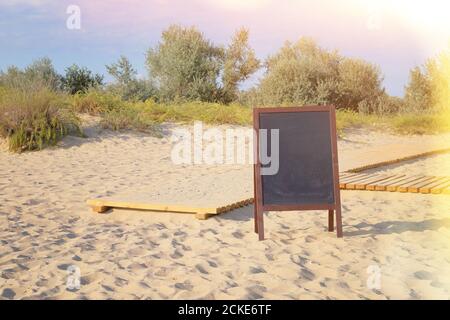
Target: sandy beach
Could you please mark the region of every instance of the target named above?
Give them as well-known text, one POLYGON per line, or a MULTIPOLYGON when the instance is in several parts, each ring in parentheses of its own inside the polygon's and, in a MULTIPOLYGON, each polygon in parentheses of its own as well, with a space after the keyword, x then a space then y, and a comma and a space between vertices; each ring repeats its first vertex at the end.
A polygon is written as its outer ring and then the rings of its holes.
MULTIPOLYGON (((266 215, 266 241, 259 242, 253 230, 253 206, 248 206, 201 222, 189 214, 159 213, 116 209, 103 214, 94 214, 85 203, 87 199, 136 194, 151 202, 194 204, 202 206, 221 205, 253 196, 252 165, 174 165, 171 160, 170 127, 162 139, 151 137, 143 133, 102 131, 93 120, 85 129, 88 138, 67 137, 56 146, 42 151, 12 154, 2 149, 0 154, 0 298, 9 299, 327 299, 450 299, 450 196, 360 191, 342 191, 344 239, 337 239, 335 233, 327 233, 327 213, 323 211, 299 212, 272 212, 266 215), (68 266, 75 266, 79 271, 82 283, 79 290, 67 289, 68 266), (378 270, 379 282, 375 287, 370 285, 374 270, 378 270)), ((432 136, 400 136, 354 129, 339 140, 339 153, 390 143, 410 143, 425 144, 448 140, 450 135, 432 136)), ((449 175, 449 155, 441 155, 425 159, 383 168, 379 172, 405 170, 410 174, 432 174, 449 175)))

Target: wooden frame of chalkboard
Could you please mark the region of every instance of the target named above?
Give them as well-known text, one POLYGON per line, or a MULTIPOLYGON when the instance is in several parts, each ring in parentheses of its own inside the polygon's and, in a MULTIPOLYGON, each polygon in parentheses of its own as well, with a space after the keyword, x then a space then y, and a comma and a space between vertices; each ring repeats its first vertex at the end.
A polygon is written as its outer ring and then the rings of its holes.
POLYGON ((263 215, 264 211, 286 211, 309 210, 328 210, 328 232, 334 232, 334 214, 336 214, 336 230, 338 239, 343 236, 342 226, 341 205, 339 183, 339 172, 337 142, 335 106, 304 106, 302 107, 287 107, 265 108, 253 108, 253 125, 255 132, 254 154, 256 160, 254 166, 254 223, 255 232, 258 233, 259 240, 264 240, 264 228, 263 215), (263 198, 264 180, 261 174, 260 147, 260 136, 259 138, 261 115, 267 115, 285 113, 314 113, 316 112, 327 113, 329 121, 328 125, 330 134, 329 138, 330 148, 332 180, 332 189, 333 195, 331 203, 327 201, 315 203, 290 203, 276 204, 264 203, 263 198))

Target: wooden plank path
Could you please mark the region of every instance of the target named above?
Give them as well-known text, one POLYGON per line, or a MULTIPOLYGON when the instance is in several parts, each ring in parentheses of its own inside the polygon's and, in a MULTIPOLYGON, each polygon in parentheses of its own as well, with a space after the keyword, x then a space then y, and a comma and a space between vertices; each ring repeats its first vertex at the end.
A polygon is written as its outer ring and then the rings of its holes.
POLYGON ((381 191, 409 193, 436 194, 446 194, 450 195, 450 177, 440 176, 434 176, 414 175, 410 176, 397 174, 384 174, 350 173, 342 173, 340 179, 340 189, 345 190, 358 190, 381 191))
MULTIPOLYGON (((339 154, 340 170, 340 190, 360 190, 428 194, 443 194, 450 195, 450 177, 417 175, 365 173, 365 170, 371 169, 431 155, 450 152, 450 145, 441 145, 437 149, 435 145, 419 144, 411 145, 400 144, 379 146, 346 152, 339 154)), ((178 205, 148 203, 140 200, 119 201, 108 199, 93 199, 86 201, 95 213, 103 213, 112 208, 132 209, 162 212, 170 212, 194 214, 197 219, 203 220, 215 215, 227 212, 253 203, 253 197, 218 207, 197 207, 178 205)))
POLYGON ((215 208, 216 207, 195 207, 179 205, 173 205, 149 203, 141 201, 119 201, 108 199, 96 198, 98 199, 93 199, 87 200, 87 204, 91 207, 94 212, 99 213, 104 213, 113 208, 125 209, 142 210, 161 212, 168 212, 179 213, 194 214, 197 219, 204 220, 212 216, 234 210, 235 209, 246 206, 253 203, 253 198, 251 198, 215 208))
MULTIPOLYGON (((450 195, 450 177, 440 176, 434 176, 414 175, 410 176, 399 174, 376 174, 344 172, 340 174, 340 189, 345 190, 360 190, 411 193, 434 194, 443 194, 450 195)), ((188 206, 148 203, 136 201, 117 201, 106 199, 92 199, 87 201, 87 203, 95 213, 103 213, 113 208, 144 210, 159 212, 168 212, 194 214, 197 219, 204 220, 215 215, 228 212, 254 203, 252 197, 244 200, 218 207, 192 207, 188 206)))

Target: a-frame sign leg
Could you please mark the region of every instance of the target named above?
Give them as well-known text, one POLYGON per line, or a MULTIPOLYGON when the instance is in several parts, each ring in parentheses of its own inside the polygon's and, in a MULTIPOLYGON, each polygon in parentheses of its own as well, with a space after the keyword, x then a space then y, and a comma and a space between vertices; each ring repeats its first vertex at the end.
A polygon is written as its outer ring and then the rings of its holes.
POLYGON ((259 240, 264 240, 264 228, 263 213, 262 206, 257 206, 257 217, 256 222, 257 220, 257 225, 259 240))
POLYGON ((329 232, 333 232, 334 230, 334 210, 329 210, 328 213, 328 230, 329 232))
POLYGON ((254 164, 254 170, 253 174, 254 180, 254 199, 253 203, 254 207, 254 229, 255 233, 258 233, 258 222, 257 205, 258 201, 257 200, 256 183, 256 164, 254 164))
POLYGON ((255 202, 254 205, 254 229, 255 233, 258 233, 258 219, 257 206, 255 202))
POLYGON ((342 221, 341 210, 341 206, 339 205, 336 209, 336 218, 337 232, 337 236, 338 238, 342 238, 343 236, 342 221))

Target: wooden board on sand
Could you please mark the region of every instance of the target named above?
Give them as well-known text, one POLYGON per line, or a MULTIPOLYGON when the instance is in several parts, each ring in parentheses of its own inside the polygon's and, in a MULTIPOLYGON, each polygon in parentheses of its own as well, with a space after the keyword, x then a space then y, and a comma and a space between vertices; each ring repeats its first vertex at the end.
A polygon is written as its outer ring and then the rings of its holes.
POLYGON ((195 217, 200 220, 204 220, 214 215, 220 214, 251 204, 254 199, 248 199, 232 203, 231 204, 218 207, 195 207, 179 205, 161 204, 149 203, 138 201, 120 201, 100 198, 98 199, 93 199, 87 200, 87 204, 91 207, 94 212, 99 213, 103 213, 113 208, 143 210, 161 212, 171 212, 178 213, 195 214, 195 217))

